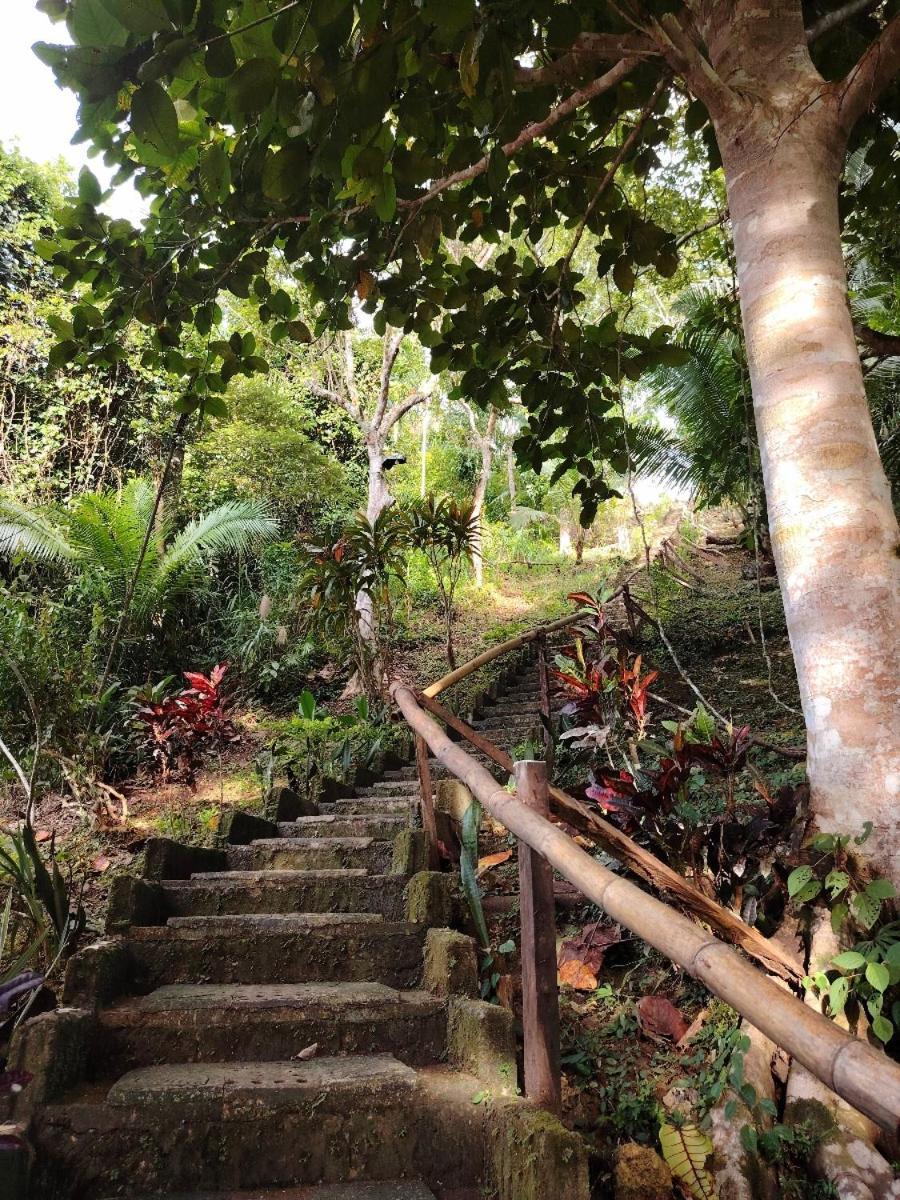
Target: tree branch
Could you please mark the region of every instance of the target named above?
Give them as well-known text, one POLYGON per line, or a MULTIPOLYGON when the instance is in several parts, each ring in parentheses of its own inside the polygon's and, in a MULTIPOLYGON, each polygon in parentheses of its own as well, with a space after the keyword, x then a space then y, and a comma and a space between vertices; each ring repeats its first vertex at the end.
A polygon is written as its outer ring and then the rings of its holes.
MULTIPOLYGON (((521 148, 547 133, 564 119, 595 98, 614 87, 637 66, 637 58, 625 58, 604 74, 584 87, 577 90, 550 111, 546 117, 525 127, 516 138, 500 147, 507 158, 512 158, 521 148)), ((471 180, 485 173, 489 163, 489 155, 481 160, 434 183, 426 193, 412 200, 401 201, 397 207, 419 207, 448 188, 471 180)))
POLYGON ((598 62, 653 56, 658 56, 658 51, 650 39, 640 34, 610 34, 583 32, 575 40, 570 48, 557 59, 541 67, 519 67, 515 73, 516 82, 523 86, 536 86, 575 82, 598 62))
POLYGON ((853 327, 856 338, 870 351, 879 358, 900 357, 900 335, 881 333, 858 321, 853 321, 853 327))
POLYGON ((312 381, 307 381, 304 386, 315 395, 336 404, 344 409, 361 429, 366 432, 367 423, 361 411, 357 410, 349 399, 341 393, 312 381))
POLYGON ((379 428, 386 412, 389 399, 391 376, 405 333, 401 330, 392 337, 386 331, 382 344, 382 364, 378 399, 372 422, 374 428, 379 428))
POLYGON ((384 435, 408 412, 417 405, 424 402, 434 390, 436 379, 433 375, 419 391, 413 393, 403 401, 397 403, 388 410, 383 419, 381 428, 384 435))
POLYGON ((733 93, 720 77, 694 41, 685 31, 674 13, 668 13, 653 22, 653 34, 662 55, 673 69, 682 76, 695 96, 704 104, 711 114, 721 113, 731 107, 733 100, 733 93))
POLYGON ((900 14, 891 20, 863 54, 844 82, 839 84, 841 117, 845 128, 849 131, 866 110, 871 106, 900 70, 900 14))
POLYGON ((811 44, 832 30, 838 27, 854 16, 868 12, 877 7, 884 0, 852 0, 834 11, 824 15, 810 25, 806 30, 807 43, 811 44))

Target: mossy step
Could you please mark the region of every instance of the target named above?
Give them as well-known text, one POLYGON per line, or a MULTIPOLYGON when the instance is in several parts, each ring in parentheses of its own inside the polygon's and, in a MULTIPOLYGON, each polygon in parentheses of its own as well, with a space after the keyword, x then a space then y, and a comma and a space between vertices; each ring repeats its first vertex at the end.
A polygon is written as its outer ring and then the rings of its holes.
POLYGON ((324 869, 331 868, 361 868, 374 873, 386 873, 390 868, 393 852, 391 841, 377 841, 371 837, 352 837, 282 838, 258 839, 244 846, 228 848, 228 865, 236 870, 294 870, 308 868, 324 869))
POLYGON ((250 914, 210 916, 188 916, 171 919, 167 925, 133 928, 125 939, 130 986, 140 993, 168 983, 243 983, 344 981, 375 981, 402 988, 417 987, 423 968, 425 926, 403 922, 385 922, 380 914, 353 912, 343 914, 313 913, 294 915, 250 914))
POLYGON ((30 1131, 35 1149, 33 1195, 65 1200, 78 1200, 189 1192, 202 1185, 209 1193, 329 1184, 423 1179, 436 1193, 473 1187, 485 1178, 487 1106, 471 1102, 483 1087, 479 1080, 444 1069, 438 1087, 433 1066, 419 1072, 386 1055, 318 1058, 303 1062, 180 1064, 142 1068, 128 1073, 112 1085, 84 1084, 58 1102, 41 1106, 30 1131))
POLYGON ((434 1194, 422 1181, 400 1181, 380 1183, 353 1183, 282 1189, 270 1189, 222 1193, 182 1193, 139 1197, 135 1200, 435 1200, 434 1194))
POLYGON ((376 782, 372 785, 356 789, 356 796, 367 796, 389 794, 403 794, 416 791, 418 787, 418 778, 399 778, 386 778, 376 782))
POLYGON ((415 792, 381 793, 360 796, 336 801, 328 807, 328 812, 337 816, 386 816, 403 817, 408 815, 413 801, 417 800, 418 784, 415 792))
POLYGON ((511 729, 518 730, 541 725, 541 715, 536 710, 533 714, 495 715, 487 716, 473 723, 473 728, 486 731, 511 729))
POLYGON ((335 814, 300 818, 290 822, 279 822, 278 827, 279 835, 287 838, 300 837, 369 837, 381 840, 391 840, 408 826, 408 804, 403 814, 385 814, 375 813, 359 815, 335 814))
POLYGON ((91 1061, 92 1077, 109 1078, 139 1068, 157 1064, 190 1062, 289 1061, 306 1048, 315 1045, 319 1055, 391 1054, 412 1066, 440 1060, 446 1051, 446 1004, 426 991, 403 991, 373 982, 321 982, 309 983, 167 985, 104 1010, 98 1018, 101 1035, 91 1061))
POLYGON ((404 912, 403 894, 407 881, 403 876, 387 874, 371 875, 360 869, 329 870, 263 871, 237 871, 194 875, 190 880, 164 881, 160 885, 164 913, 168 917, 240 914, 339 913, 379 913, 389 919, 400 920, 404 912))

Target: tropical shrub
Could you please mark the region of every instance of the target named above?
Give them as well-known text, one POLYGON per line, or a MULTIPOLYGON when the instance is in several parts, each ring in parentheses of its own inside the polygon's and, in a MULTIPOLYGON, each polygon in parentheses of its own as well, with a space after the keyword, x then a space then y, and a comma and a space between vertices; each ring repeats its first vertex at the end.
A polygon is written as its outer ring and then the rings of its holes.
POLYGON ((197 672, 183 672, 189 686, 174 695, 158 696, 159 685, 147 696, 138 698, 137 719, 145 728, 151 758, 165 781, 176 769, 187 778, 192 778, 201 750, 236 740, 238 736, 227 714, 221 687, 228 665, 220 662, 207 676, 197 672))
POLYGON ((437 499, 431 494, 410 507, 409 515, 410 540, 413 546, 424 553, 434 573, 444 619, 447 662, 453 669, 456 665, 452 633, 454 598, 463 570, 472 557, 478 535, 478 519, 472 502, 460 503, 448 497, 437 499))

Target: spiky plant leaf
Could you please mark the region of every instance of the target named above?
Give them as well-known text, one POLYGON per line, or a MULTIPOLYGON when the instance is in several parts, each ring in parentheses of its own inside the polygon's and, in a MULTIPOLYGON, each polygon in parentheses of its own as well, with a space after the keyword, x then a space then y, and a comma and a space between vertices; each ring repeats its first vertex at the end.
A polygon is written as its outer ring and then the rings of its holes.
POLYGON ((10 556, 19 552, 37 560, 50 563, 68 560, 77 556, 77 550, 70 542, 66 535, 66 524, 64 515, 55 510, 30 508, 8 497, 0 497, 0 556, 10 556))

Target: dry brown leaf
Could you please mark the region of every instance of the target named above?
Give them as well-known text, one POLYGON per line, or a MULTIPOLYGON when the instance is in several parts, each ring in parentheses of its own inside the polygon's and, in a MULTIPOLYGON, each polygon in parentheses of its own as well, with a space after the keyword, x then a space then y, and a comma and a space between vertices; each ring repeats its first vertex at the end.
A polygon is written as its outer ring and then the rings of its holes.
POLYGON ((42 829, 35 832, 35 842, 39 844, 49 841, 53 835, 50 830, 42 829))
POLYGON ((688 1025, 680 1011, 666 997, 654 996, 645 996, 637 1003, 637 1013, 643 1032, 652 1037, 668 1038, 675 1042, 681 1041, 687 1031, 688 1025))
POLYGON ((558 964, 561 968, 567 961, 576 961, 585 964, 597 976, 603 965, 606 949, 620 940, 620 932, 615 928, 598 923, 587 924, 575 937, 565 940, 561 945, 558 956, 558 964))
POLYGON ((365 301, 371 294, 375 286, 375 278, 371 272, 365 269, 360 271, 357 279, 356 288, 357 296, 361 301, 365 301))
POLYGON ((594 991, 598 985, 597 977, 585 963, 576 959, 569 959, 559 967, 558 976, 559 983, 581 991, 594 991))
POLYGON ((513 852, 509 849, 502 851, 483 857, 478 860, 477 871, 478 878, 493 867, 501 864, 510 859, 513 852))
POLYGON ((101 854, 98 855, 92 860, 91 867, 94 872, 101 873, 107 870, 111 864, 111 860, 105 855, 101 854))
POLYGON ((318 1050, 318 1043, 313 1043, 302 1050, 293 1056, 295 1060, 306 1061, 312 1059, 316 1054, 318 1050))

